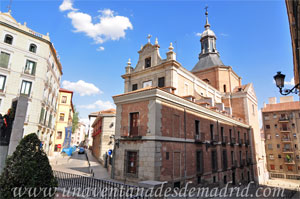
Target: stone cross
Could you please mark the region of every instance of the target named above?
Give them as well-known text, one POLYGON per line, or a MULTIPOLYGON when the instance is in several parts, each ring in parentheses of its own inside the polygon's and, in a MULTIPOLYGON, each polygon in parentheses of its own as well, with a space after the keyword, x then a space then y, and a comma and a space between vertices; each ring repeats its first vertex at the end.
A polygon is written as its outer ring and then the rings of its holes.
POLYGON ((148 43, 150 43, 150 38, 153 36, 149 34, 148 33, 147 40, 148 38, 148 43))

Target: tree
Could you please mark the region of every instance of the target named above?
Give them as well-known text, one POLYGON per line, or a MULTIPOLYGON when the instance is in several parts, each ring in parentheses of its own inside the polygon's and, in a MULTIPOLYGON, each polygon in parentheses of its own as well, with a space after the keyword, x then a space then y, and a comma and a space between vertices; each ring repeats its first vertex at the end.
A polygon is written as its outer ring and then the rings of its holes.
POLYGON ((76 109, 75 105, 74 108, 74 112, 72 120, 72 132, 73 134, 78 127, 79 119, 79 113, 76 109))
POLYGON ((12 155, 8 157, 6 161, 6 165, 0 177, 0 198, 15 198, 14 193, 14 189, 22 187, 22 193, 25 194, 17 198, 33 198, 28 191, 23 191, 27 188, 35 188, 37 192, 36 198, 50 198, 49 195, 44 195, 43 191, 38 192, 43 188, 48 193, 52 192, 54 194, 55 189, 58 185, 56 178, 55 178, 47 156, 41 147, 41 142, 35 133, 33 133, 24 137, 20 142, 15 151, 12 155))

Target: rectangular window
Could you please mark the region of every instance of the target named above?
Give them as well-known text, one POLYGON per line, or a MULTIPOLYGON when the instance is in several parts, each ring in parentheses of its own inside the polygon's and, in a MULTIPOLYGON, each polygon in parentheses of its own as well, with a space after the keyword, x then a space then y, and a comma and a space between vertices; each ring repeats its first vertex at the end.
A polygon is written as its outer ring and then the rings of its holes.
POLYGON ((217 151, 213 150, 211 152, 211 157, 212 167, 212 171, 217 171, 218 167, 217 162, 217 151))
POLYGON ((29 96, 31 91, 32 84, 33 83, 25 80, 23 80, 22 83, 21 88, 21 92, 19 92, 23 95, 25 95, 29 96))
POLYGON ((269 159, 273 160, 274 159, 274 155, 272 154, 270 154, 269 157, 269 159))
POLYGON ((169 160, 169 152, 166 152, 166 160, 169 160))
POLYGON ((195 120, 195 134, 198 135, 199 135, 200 131, 200 128, 199 130, 200 126, 200 121, 199 120, 195 120))
POLYGON ((210 124, 210 133, 211 139, 212 141, 214 137, 213 132, 214 134, 214 125, 212 124, 210 124))
POLYGON ((58 130, 56 139, 62 139, 62 131, 59 131, 58 130))
POLYGON ((65 115, 64 113, 60 113, 59 119, 60 121, 64 121, 65 115))
POLYGON ((134 91, 138 89, 138 85, 137 84, 133 84, 132 87, 132 91, 134 91))
POLYGON ((224 138, 224 127, 221 127, 221 138, 222 142, 225 141, 224 138))
POLYGON ((28 74, 33 75, 35 74, 36 64, 37 63, 29 60, 27 60, 26 63, 24 71, 24 73, 28 74))
POLYGON ((161 77, 159 78, 158 79, 158 87, 165 87, 165 77, 161 77))
POLYGON ((223 157, 222 159, 223 163, 223 169, 227 169, 228 165, 227 164, 227 151, 225 150, 223 150, 222 158, 223 157))
POLYGON ((235 160, 234 155, 234 151, 231 151, 231 162, 233 165, 234 162, 234 158, 235 160))
POLYGON ((268 149, 272 150, 273 148, 272 149, 272 144, 268 144, 268 149))
POLYGON ((45 109, 42 107, 41 110, 39 123, 42 123, 43 122, 45 109))
POLYGON ((202 173, 203 171, 204 162, 203 161, 203 153, 204 152, 200 151, 195 152, 197 153, 196 157, 196 161, 197 171, 198 173, 202 173))
POLYGON ((266 129, 270 129, 270 125, 266 125, 266 129))
POLYGON ((67 96, 62 96, 61 103, 64 103, 64 105, 67 101, 67 96))
POLYGON ((5 87, 6 80, 6 76, 2 75, 0 75, 0 92, 3 92, 5 87))
POLYGON ((3 52, 1 52, 0 57, 0 67, 4 68, 8 68, 9 62, 10 54, 3 52))
POLYGON ((147 68, 151 67, 151 57, 147 58, 145 60, 145 68, 147 68))
POLYGON ((143 82, 143 88, 152 87, 152 81, 151 80, 149 81, 143 82))
POLYGON ((137 168, 138 166, 137 167, 138 160, 137 162, 138 157, 138 153, 133 151, 127 151, 126 158, 127 156, 126 167, 126 173, 128 174, 132 174, 137 175, 137 168))
POLYGON ((138 133, 139 117, 139 113, 137 112, 135 113, 130 113, 130 136, 138 136, 139 132, 138 133))
POLYGON ((273 170, 275 170, 275 165, 270 165, 270 169, 273 170))

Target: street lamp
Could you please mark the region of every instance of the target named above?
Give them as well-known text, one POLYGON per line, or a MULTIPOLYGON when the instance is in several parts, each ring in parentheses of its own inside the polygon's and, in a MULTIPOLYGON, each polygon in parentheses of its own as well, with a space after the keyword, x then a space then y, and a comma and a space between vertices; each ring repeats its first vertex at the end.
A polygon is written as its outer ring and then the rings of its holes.
POLYGON ((275 83, 276 81, 276 86, 278 87, 281 94, 283 95, 287 95, 291 93, 293 93, 297 94, 298 92, 299 84, 295 85, 292 89, 283 89, 284 85, 284 82, 285 76, 283 73, 282 75, 280 71, 274 76, 275 83))

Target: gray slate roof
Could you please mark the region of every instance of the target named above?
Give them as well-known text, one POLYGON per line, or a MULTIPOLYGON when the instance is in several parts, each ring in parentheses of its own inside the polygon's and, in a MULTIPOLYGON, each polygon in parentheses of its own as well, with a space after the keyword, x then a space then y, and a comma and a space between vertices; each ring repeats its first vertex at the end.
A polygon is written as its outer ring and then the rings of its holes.
POLYGON ((198 63, 195 65, 191 72, 196 72, 215 66, 224 66, 224 65, 219 56, 217 53, 210 53, 206 54, 200 55, 198 63))

